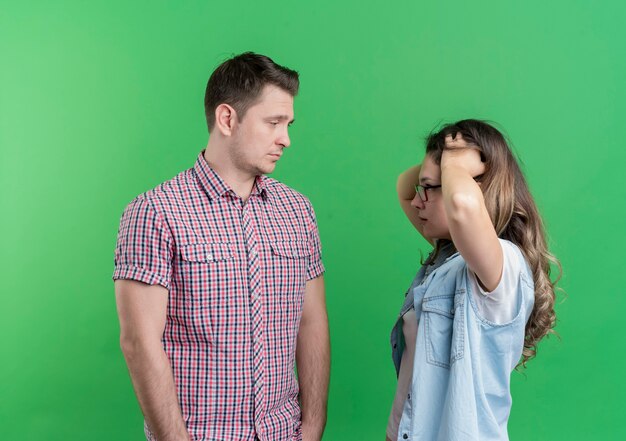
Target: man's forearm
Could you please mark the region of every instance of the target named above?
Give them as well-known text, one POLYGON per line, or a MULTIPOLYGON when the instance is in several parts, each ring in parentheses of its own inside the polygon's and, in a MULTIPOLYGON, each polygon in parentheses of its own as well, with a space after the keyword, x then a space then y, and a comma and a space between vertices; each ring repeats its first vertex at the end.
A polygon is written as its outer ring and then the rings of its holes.
POLYGON ((323 318, 321 313, 318 318, 301 324, 298 336, 296 355, 302 415, 302 432, 304 441, 317 441, 321 439, 326 424, 328 389, 330 370, 330 347, 327 315, 324 309, 323 318))
POLYGON ((141 408, 149 428, 159 441, 182 440, 186 441, 190 439, 183 420, 178 401, 172 373, 168 358, 160 345, 135 345, 131 348, 127 347, 123 350, 134 388, 141 408))

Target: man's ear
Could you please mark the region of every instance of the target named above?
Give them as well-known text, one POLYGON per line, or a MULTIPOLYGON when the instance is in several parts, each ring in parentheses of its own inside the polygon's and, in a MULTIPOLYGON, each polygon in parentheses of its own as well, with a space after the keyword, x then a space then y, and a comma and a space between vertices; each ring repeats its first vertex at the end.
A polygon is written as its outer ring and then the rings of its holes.
POLYGON ((222 103, 216 107, 215 112, 215 128, 219 131, 225 136, 231 136, 234 128, 237 123, 237 114, 234 108, 228 104, 222 103))

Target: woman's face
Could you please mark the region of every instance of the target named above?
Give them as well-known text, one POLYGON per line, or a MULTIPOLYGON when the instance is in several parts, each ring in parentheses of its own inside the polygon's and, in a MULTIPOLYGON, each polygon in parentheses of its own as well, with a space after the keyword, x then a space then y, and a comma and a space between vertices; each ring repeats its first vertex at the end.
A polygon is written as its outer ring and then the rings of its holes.
POLYGON ((437 165, 430 155, 427 155, 422 163, 419 176, 419 185, 425 189, 426 196, 426 200, 422 200, 418 192, 410 204, 418 210, 419 219, 422 225, 422 231, 425 236, 430 239, 451 239, 446 214, 444 207, 441 187, 433 188, 428 187, 441 185, 441 170, 439 165, 437 165))

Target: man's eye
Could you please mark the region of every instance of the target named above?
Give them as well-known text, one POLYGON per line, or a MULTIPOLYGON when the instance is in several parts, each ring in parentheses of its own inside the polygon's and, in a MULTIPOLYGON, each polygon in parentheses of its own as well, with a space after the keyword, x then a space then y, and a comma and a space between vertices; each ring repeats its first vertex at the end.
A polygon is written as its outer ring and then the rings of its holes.
POLYGON ((279 124, 278 121, 270 121, 269 123, 273 126, 277 126, 279 124))

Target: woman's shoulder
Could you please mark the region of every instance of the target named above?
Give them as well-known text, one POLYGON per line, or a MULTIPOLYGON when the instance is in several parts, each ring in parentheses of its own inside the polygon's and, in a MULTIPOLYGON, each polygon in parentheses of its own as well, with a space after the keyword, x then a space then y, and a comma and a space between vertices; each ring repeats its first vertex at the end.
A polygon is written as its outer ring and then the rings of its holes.
POLYGON ((504 258, 504 265, 503 272, 505 271, 522 274, 524 276, 529 277, 532 281, 532 273, 527 260, 521 248, 513 242, 506 239, 499 238, 502 247, 504 258))
MULTIPOLYGON (((520 247, 513 242, 506 239, 499 238, 503 253, 503 274, 521 274, 532 279, 530 268, 524 255, 520 247)), ((451 277, 454 273, 457 277, 466 273, 468 269, 466 261, 460 253, 454 252, 445 259, 436 270, 433 271, 432 278, 439 278, 444 276, 451 277)))

